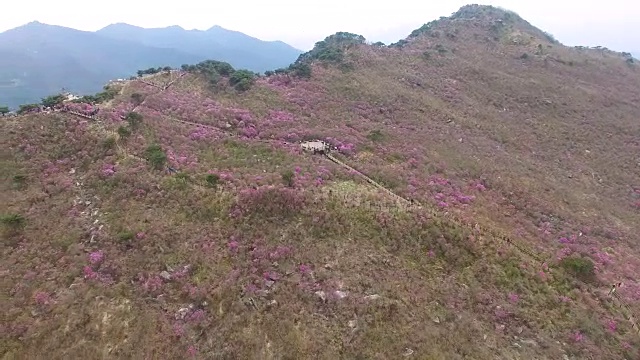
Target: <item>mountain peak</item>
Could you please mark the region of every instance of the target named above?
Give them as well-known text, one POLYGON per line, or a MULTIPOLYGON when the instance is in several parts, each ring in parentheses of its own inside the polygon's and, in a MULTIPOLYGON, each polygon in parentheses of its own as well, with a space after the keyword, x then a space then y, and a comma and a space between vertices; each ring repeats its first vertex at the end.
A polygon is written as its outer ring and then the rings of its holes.
POLYGON ((99 32, 105 30, 115 30, 113 29, 122 30, 123 30, 144 29, 141 27, 122 22, 120 22, 116 23, 110 24, 99 30, 97 31, 99 32))
POLYGON ((184 31, 186 30, 182 27, 178 25, 174 25, 166 27, 166 29, 177 30, 184 31))
POLYGON ((471 4, 463 6, 457 11, 451 15, 450 19, 472 19, 476 18, 489 17, 494 19, 498 19, 509 18, 515 16, 517 19, 521 19, 519 15, 512 11, 498 7, 487 5, 471 4))
POLYGON ((13 29, 41 29, 49 27, 53 27, 56 25, 52 25, 46 24, 35 20, 13 29))

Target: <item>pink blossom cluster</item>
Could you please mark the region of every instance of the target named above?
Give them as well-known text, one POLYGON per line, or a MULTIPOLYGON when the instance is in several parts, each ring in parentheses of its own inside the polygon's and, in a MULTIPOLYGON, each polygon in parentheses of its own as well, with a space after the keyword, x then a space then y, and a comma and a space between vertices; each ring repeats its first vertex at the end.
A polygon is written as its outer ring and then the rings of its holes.
POLYGON ((617 328, 617 324, 615 320, 611 319, 609 319, 605 321, 605 326, 608 331, 612 333, 616 332, 617 328))
POLYGON ((234 236, 232 236, 231 241, 228 242, 228 248, 231 253, 237 253, 239 249, 239 243, 234 236))
POLYGON ((288 75, 284 74, 277 74, 264 78, 258 79, 255 84, 264 85, 270 88, 275 89, 281 90, 290 86, 293 85, 293 78, 288 75))
POLYGON ((355 151, 355 145, 350 143, 345 143, 347 144, 340 144, 338 147, 338 152, 339 150, 342 154, 349 155, 353 155, 355 151))
POLYGON ((640 301, 640 283, 633 281, 625 281, 621 287, 617 289, 617 293, 620 295, 623 300, 630 302, 636 302, 640 301))
POLYGON ((107 177, 111 176, 116 173, 114 172, 116 171, 115 166, 114 164, 104 164, 101 171, 102 175, 107 177))
POLYGON ((65 105, 66 108, 71 111, 88 114, 95 110, 95 107, 89 104, 85 103, 66 102, 65 105))
POLYGON ((474 181, 470 184, 472 188, 481 192, 485 191, 487 190, 486 186, 482 181, 478 180, 474 181))
POLYGON ((247 125, 247 126, 240 127, 239 131, 240 135, 246 138, 250 139, 257 138, 259 134, 258 130, 255 126, 251 125, 247 125))
POLYGON ((238 126, 244 126, 242 125, 254 123, 255 119, 251 111, 244 109, 240 108, 236 108, 230 107, 232 108, 222 108, 222 113, 227 120, 232 119, 246 123, 238 126))
POLYGON ((111 276, 107 274, 104 274, 87 265, 83 267, 83 271, 84 279, 91 280, 97 280, 103 283, 108 285, 113 284, 113 280, 111 276))
POLYGON ((577 242, 577 236, 574 234, 571 235, 567 237, 562 237, 557 240, 562 244, 573 244, 577 242))
POLYGON ((571 302, 571 298, 570 298, 566 296, 563 295, 559 297, 560 302, 564 303, 568 303, 571 302))
POLYGON ((199 127, 193 130, 192 130, 188 137, 192 140, 203 140, 208 139, 212 137, 214 133, 214 131, 209 128, 199 127))
POLYGON ((138 274, 138 282, 144 291, 150 293, 156 293, 162 289, 163 283, 162 279, 157 275, 148 275, 138 274))
POLYGON ((51 297, 49 293, 41 291, 39 291, 34 294, 34 299, 37 305, 47 305, 51 303, 51 297))
POLYGON ((179 153, 172 149, 168 149, 166 152, 169 164, 173 167, 179 168, 185 166, 192 167, 196 165, 198 161, 195 155, 189 155, 187 152, 179 153))
POLYGON ((54 163, 50 161, 48 161, 43 165, 45 165, 44 170, 43 168, 42 175, 45 177, 47 177, 60 171, 60 168, 54 163))
POLYGON ((292 252, 292 251, 291 247, 287 246, 278 246, 276 249, 269 253, 269 259, 276 261, 291 256, 292 252))
POLYGON ((97 265, 101 263, 104 259, 104 252, 101 250, 97 251, 95 251, 90 253, 89 256, 89 262, 93 265, 97 265))
POLYGON ((305 264, 301 264, 298 266, 298 270, 301 274, 306 275, 311 273, 311 271, 312 271, 310 266, 305 264))
POLYGON ((25 153, 26 154, 31 155, 33 154, 37 151, 37 147, 31 144, 25 140, 24 139, 20 145, 19 144, 19 149, 25 153))
POLYGON ((550 222, 546 221, 547 222, 543 222, 538 226, 538 230, 544 234, 545 235, 551 235, 551 234, 553 230, 553 226, 550 222))
POLYGON ((296 120, 295 115, 289 112, 281 110, 270 110, 266 120, 271 122, 273 123, 288 122, 292 122, 296 120))
POLYGON ((560 261, 565 258, 568 257, 574 253, 576 251, 571 247, 567 247, 569 246, 559 249, 556 253, 556 258, 559 262, 560 261))
POLYGON ((113 123, 118 123, 122 122, 124 118, 133 108, 133 107, 130 103, 122 102, 111 108, 102 108, 98 115, 101 119, 109 121, 113 123))
MULTIPOLYGON (((429 178, 428 184, 429 192, 435 192, 433 199, 439 207, 460 206, 465 207, 472 203, 475 199, 475 195, 466 195, 450 180, 440 176, 435 175, 429 178)), ((419 183, 414 179, 410 179, 409 184, 414 187, 411 189, 415 194, 415 187, 419 183)))
POLYGON ((576 331, 571 335, 571 339, 575 342, 581 342, 585 340, 586 339, 585 335, 581 332, 580 331, 576 331))

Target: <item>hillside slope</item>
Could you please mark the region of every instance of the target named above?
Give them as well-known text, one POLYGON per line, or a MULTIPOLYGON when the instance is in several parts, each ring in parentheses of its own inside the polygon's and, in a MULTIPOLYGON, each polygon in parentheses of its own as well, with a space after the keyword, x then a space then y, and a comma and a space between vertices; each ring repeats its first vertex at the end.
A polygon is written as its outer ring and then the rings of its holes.
POLYGON ((62 112, 21 116, 1 122, 3 231, 0 293, 6 294, 2 317, 4 358, 51 358, 258 358, 611 359, 637 359, 640 341, 629 312, 640 313, 639 257, 640 165, 639 150, 640 74, 636 66, 613 52, 565 48, 514 14, 488 7, 471 6, 421 29, 392 47, 366 45, 360 37, 342 33, 329 37, 301 59, 292 73, 260 77, 243 93, 196 72, 163 74, 122 84, 117 97, 101 107, 97 121, 62 112), (296 141, 323 138, 339 149, 330 158, 302 152, 296 141), (621 282, 614 296, 608 295, 612 284, 621 282), (133 110, 143 118, 122 119, 133 110), (342 162, 371 177, 369 182, 342 162), (394 197, 376 184, 408 200, 394 197))

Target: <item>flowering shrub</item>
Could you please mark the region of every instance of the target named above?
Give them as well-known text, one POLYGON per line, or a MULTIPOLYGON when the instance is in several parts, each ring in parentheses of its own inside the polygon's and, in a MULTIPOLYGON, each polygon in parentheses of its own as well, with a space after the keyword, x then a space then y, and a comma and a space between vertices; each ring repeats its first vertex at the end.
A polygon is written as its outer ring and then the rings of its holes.
POLYGON ((41 305, 47 305, 51 303, 51 297, 47 292, 39 291, 35 293, 34 298, 36 304, 41 305))
POLYGON ((115 165, 111 164, 105 164, 102 168, 102 175, 106 177, 112 176, 115 172, 115 165))
POLYGON ((612 333, 615 333, 617 329, 617 325, 616 321, 612 319, 609 319, 605 321, 605 326, 608 331, 612 333))
POLYGON ((586 337, 585 336, 582 332, 578 331, 575 331, 571 336, 571 340, 573 340, 575 342, 580 342, 584 341, 586 337))
POLYGON ((157 294, 161 290, 163 286, 163 282, 161 278, 157 275, 148 275, 138 274, 138 282, 141 286, 144 291, 153 294, 157 294))
POLYGON ((101 250, 97 251, 95 251, 89 254, 89 260, 92 265, 97 265, 101 263, 104 259, 104 252, 101 250))

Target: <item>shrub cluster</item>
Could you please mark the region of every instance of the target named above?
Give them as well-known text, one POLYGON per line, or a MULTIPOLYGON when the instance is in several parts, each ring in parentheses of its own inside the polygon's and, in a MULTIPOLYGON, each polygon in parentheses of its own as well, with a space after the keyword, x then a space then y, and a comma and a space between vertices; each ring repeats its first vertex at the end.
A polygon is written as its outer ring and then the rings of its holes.
POLYGON ((228 63, 214 60, 206 60, 194 65, 190 65, 186 64, 182 65, 182 70, 203 75, 209 82, 211 86, 215 86, 219 84, 220 80, 224 77, 228 77, 229 85, 233 87, 238 91, 242 92, 250 89, 258 75, 251 71, 243 69, 239 70, 234 69, 233 66, 228 63))

